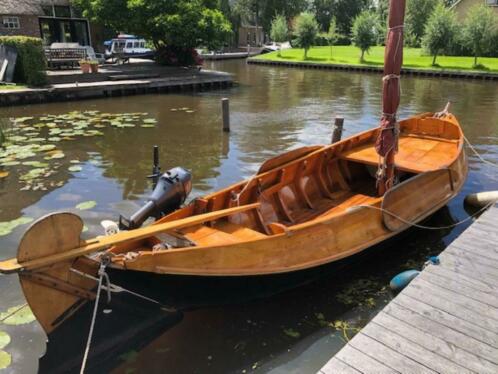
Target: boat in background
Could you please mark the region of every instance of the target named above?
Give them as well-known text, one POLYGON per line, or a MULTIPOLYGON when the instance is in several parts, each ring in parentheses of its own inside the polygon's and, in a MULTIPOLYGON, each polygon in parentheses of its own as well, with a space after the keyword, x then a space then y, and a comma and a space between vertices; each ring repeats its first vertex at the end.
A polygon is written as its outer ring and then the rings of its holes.
POLYGON ((145 39, 137 37, 133 35, 119 34, 118 37, 104 42, 105 48, 105 59, 119 60, 126 61, 132 58, 153 59, 155 55, 155 51, 147 47, 145 39))

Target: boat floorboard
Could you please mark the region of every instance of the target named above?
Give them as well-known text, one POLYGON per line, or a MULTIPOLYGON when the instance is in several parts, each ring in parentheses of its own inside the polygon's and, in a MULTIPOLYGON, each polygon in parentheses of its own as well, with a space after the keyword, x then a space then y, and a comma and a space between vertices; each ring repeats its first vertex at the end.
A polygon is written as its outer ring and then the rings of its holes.
POLYGON ((320 374, 339 373, 401 372, 488 373, 498 373, 498 250, 493 239, 498 233, 498 204, 486 212, 439 256, 441 264, 428 266, 345 346, 320 369, 320 374))

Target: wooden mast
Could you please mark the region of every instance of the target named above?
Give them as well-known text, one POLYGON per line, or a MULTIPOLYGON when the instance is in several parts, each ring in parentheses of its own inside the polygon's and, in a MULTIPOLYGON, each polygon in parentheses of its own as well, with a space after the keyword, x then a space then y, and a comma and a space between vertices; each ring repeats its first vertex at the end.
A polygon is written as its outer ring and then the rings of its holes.
POLYGON ((388 31, 386 41, 383 84, 383 109, 380 126, 381 130, 376 143, 376 150, 381 158, 378 173, 378 193, 381 196, 393 186, 395 177, 395 155, 398 149, 398 127, 396 115, 400 99, 400 75, 403 58, 403 29, 406 0, 390 0, 388 27, 388 31))

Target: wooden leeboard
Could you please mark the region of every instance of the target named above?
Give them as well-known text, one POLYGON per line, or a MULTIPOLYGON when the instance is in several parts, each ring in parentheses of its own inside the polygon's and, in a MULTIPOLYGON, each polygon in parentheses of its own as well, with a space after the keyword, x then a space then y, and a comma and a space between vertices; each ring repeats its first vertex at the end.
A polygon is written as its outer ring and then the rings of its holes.
POLYGON ((320 370, 321 374, 349 372, 395 372, 498 373, 498 265, 498 249, 493 239, 498 232, 498 204, 486 212, 439 256, 441 265, 430 265, 398 295, 366 326, 320 370))
POLYGON ((416 176, 394 187, 385 194, 382 205, 384 223, 387 228, 394 232, 402 230, 410 226, 409 222, 416 222, 425 217, 432 207, 437 206, 452 196, 453 192, 450 170, 444 169, 424 173, 416 176))

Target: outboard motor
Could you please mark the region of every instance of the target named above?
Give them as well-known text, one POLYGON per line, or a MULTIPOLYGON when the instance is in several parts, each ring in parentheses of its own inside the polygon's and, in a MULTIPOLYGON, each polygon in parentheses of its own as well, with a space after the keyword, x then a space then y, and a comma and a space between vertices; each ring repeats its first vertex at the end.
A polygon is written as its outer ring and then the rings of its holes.
POLYGON ((152 177, 154 184, 154 189, 146 204, 128 219, 120 215, 119 224, 120 230, 130 230, 138 228, 150 217, 160 218, 165 215, 170 213, 179 208, 185 201, 192 189, 192 176, 189 171, 181 167, 176 167, 159 176, 159 172, 157 152, 157 147, 154 148, 154 164, 152 177))

